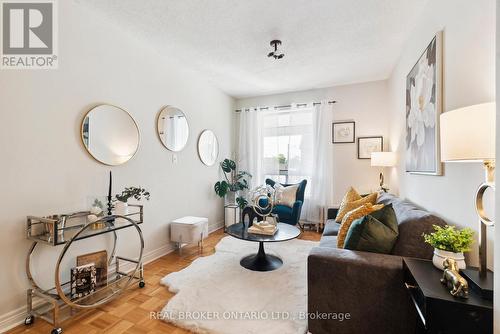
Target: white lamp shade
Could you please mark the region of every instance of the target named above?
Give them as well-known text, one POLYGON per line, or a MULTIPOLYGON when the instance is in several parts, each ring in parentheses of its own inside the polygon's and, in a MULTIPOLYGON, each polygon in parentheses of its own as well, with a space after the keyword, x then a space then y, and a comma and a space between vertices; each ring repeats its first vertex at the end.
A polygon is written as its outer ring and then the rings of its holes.
POLYGON ((470 106, 442 113, 440 117, 441 161, 478 161, 491 160, 495 159, 495 102, 470 106))
POLYGON ((392 167, 396 165, 397 160, 396 153, 394 152, 372 152, 371 155, 371 166, 382 167, 392 167))

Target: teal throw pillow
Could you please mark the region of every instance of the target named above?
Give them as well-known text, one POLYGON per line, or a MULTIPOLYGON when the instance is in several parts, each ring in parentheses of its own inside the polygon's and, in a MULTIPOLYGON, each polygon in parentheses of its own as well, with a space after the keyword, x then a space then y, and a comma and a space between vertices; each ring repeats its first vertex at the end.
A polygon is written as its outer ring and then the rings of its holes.
POLYGON ((371 252, 389 254, 394 246, 398 236, 398 226, 396 217, 391 204, 381 209, 354 221, 351 225, 349 229, 345 240, 344 247, 346 249, 371 252))

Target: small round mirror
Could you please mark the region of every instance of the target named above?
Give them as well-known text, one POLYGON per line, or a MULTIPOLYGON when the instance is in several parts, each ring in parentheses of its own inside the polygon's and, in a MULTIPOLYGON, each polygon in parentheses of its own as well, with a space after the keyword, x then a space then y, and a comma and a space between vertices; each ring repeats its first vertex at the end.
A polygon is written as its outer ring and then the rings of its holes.
POLYGON ((171 106, 167 106, 160 111, 157 121, 157 132, 163 145, 168 149, 175 152, 179 152, 186 146, 189 135, 189 126, 185 114, 178 108, 171 106))
POLYGON ((138 149, 140 139, 139 130, 135 121, 129 113, 118 107, 110 105, 99 105, 90 110, 84 117, 81 128, 81 136, 84 146, 93 158, 104 164, 113 166, 122 164, 128 161, 134 156, 138 149))
POLYGON ((214 165, 217 159, 219 152, 219 146, 217 138, 213 131, 209 130, 204 130, 201 134, 198 141, 198 151, 200 159, 205 165, 210 166, 214 165))

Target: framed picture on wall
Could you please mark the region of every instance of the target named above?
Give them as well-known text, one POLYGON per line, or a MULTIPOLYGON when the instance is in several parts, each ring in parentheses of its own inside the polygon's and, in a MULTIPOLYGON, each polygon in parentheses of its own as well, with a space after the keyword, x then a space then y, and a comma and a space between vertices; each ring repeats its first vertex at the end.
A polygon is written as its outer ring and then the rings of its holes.
POLYGON ((358 137, 358 159, 371 159, 371 152, 379 152, 383 151, 383 136, 373 136, 371 137, 358 137))
POLYGON ((442 175, 442 165, 440 160, 439 139, 439 119, 442 109, 442 32, 438 32, 434 37, 407 76, 406 81, 406 171, 412 173, 435 175, 442 175))
POLYGON ((345 121, 343 122, 332 122, 332 143, 336 144, 345 143, 355 143, 355 121, 345 121))

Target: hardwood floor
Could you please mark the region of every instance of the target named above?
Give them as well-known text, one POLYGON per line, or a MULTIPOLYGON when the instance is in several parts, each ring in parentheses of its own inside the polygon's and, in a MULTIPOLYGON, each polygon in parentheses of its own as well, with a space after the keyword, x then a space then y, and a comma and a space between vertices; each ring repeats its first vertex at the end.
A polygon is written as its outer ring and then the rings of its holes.
MULTIPOLYGON (((189 332, 160 320, 150 319, 150 312, 159 312, 174 294, 170 293, 166 287, 160 284, 160 280, 169 273, 181 270, 186 267, 195 259, 201 256, 207 256, 215 253, 215 246, 225 235, 221 229, 211 234, 204 242, 203 254, 199 254, 198 249, 195 245, 184 247, 181 256, 175 251, 144 266, 145 273, 146 288, 140 289, 135 285, 124 293, 121 297, 99 308, 81 313, 61 324, 65 334, 90 334, 105 333, 116 334, 120 333, 135 334, 148 334, 167 333, 180 334, 189 332)), ((52 326, 43 320, 37 319, 32 326, 21 325, 6 333, 12 334, 25 333, 34 333, 47 334, 52 330, 52 326)), ((305 230, 298 239, 319 241, 321 234, 305 230)))

